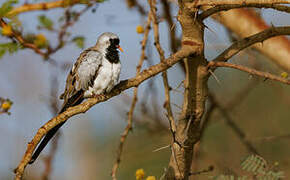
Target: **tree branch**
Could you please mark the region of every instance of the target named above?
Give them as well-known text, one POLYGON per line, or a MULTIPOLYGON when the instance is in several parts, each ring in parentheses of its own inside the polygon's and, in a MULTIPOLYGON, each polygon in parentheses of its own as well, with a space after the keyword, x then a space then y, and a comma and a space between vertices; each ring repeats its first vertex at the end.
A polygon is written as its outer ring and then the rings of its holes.
POLYGON ((214 59, 212 60, 215 61, 226 61, 239 52, 245 48, 246 48, 256 43, 265 41, 266 40, 272 37, 283 35, 290 35, 290 26, 286 26, 284 27, 275 27, 269 28, 263 31, 253 35, 245 38, 241 40, 236 42, 233 44, 227 49, 217 57, 214 59))
MULTIPOLYGON (((45 53, 40 50, 37 46, 31 43, 26 42, 25 40, 20 33, 15 31, 15 30, 12 29, 12 35, 8 37, 15 41, 14 38, 19 42, 19 44, 26 48, 32 49, 35 53, 40 55, 44 57, 45 55, 45 53)), ((0 17, 0 27, 3 28, 5 26, 7 26, 7 24, 2 17, 1 19, 0 17)))
POLYGON ((63 8, 68 6, 72 6, 76 4, 83 4, 87 4, 91 1, 92 2, 99 2, 99 0, 90 0, 89 2, 83 1, 83 3, 82 2, 82 0, 69 0, 71 1, 63 0, 57 0, 59 1, 50 2, 46 2, 31 4, 25 4, 21 6, 15 8, 10 11, 7 16, 10 17, 10 16, 14 16, 18 14, 31 11, 48 10, 58 8, 63 8))
POLYGON ((200 6, 211 6, 222 5, 226 5, 231 4, 229 5, 236 4, 243 4, 247 5, 254 4, 289 4, 290 2, 290 0, 214 0, 216 1, 210 0, 197 0, 199 1, 189 2, 185 3, 188 8, 196 8, 200 6))
POLYGON ((210 16, 221 11, 226 11, 232 9, 243 8, 247 7, 248 8, 252 7, 257 8, 269 8, 284 12, 290 13, 290 7, 288 6, 273 4, 264 4, 254 3, 252 4, 228 4, 215 6, 211 8, 206 10, 199 15, 199 18, 202 20, 209 17, 210 16))
POLYGON ((109 93, 99 97, 95 98, 90 98, 86 101, 79 105, 69 108, 64 112, 53 118, 40 128, 37 132, 33 139, 28 143, 26 151, 23 157, 18 166, 15 170, 15 180, 19 180, 22 178, 25 168, 30 160, 33 152, 40 141, 45 134, 51 129, 57 125, 65 121, 69 118, 77 114, 84 113, 90 109, 93 106, 98 103, 103 102, 113 97, 118 95, 125 90, 132 87, 136 87, 143 82, 148 79, 169 68, 184 58, 194 53, 191 48, 184 47, 174 54, 169 57, 166 61, 162 62, 142 71, 139 75, 133 78, 126 80, 122 81, 109 93))
POLYGON ((235 122, 231 117, 228 112, 216 99, 213 95, 209 93, 209 98, 214 105, 215 103, 216 108, 219 109, 220 113, 222 114, 225 119, 226 124, 230 127, 240 140, 245 146, 249 152, 256 154, 259 154, 257 150, 250 141, 246 138, 246 134, 244 132, 235 122))
POLYGON ((290 80, 277 76, 267 72, 264 72, 253 69, 243 66, 229 63, 225 62, 216 62, 212 61, 208 63, 208 67, 213 67, 211 68, 218 67, 227 67, 237 69, 242 71, 247 72, 250 74, 255 75, 269 79, 281 82, 282 83, 290 85, 290 80))
MULTIPOLYGON (((167 71, 166 70, 162 72, 163 84, 164 85, 165 97, 164 107, 165 107, 167 111, 167 115, 169 122, 171 133, 172 131, 173 138, 175 138, 176 127, 171 106, 170 93, 170 87, 168 81, 167 71)), ((155 42, 154 43, 159 55, 160 59, 161 62, 165 61, 165 58, 164 51, 161 46, 160 44, 159 37, 159 29, 157 17, 156 12, 156 0, 148 0, 150 7, 151 16, 153 21, 154 38, 155 42)))

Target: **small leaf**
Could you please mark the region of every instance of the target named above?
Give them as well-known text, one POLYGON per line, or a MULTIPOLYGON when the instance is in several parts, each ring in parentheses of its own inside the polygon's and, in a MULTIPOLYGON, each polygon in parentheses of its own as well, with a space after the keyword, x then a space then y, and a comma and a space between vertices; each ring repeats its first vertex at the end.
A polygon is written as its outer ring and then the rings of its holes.
POLYGON ((136 32, 139 34, 143 34, 144 33, 144 29, 143 26, 139 25, 136 27, 136 32))
POLYGON ((5 17, 9 12, 10 11, 11 11, 13 7, 12 5, 18 3, 18 0, 7 0, 5 3, 4 2, 0 8, 0 18, 3 17, 5 17))
POLYGON ((256 174, 263 174, 265 173, 265 169, 267 166, 267 162, 261 157, 257 155, 251 155, 247 157, 241 164, 242 169, 248 171, 248 172, 252 172, 256 174))
POLYGON ((44 48, 48 46, 48 42, 45 36, 46 35, 41 34, 37 34, 35 37, 34 41, 32 42, 39 48, 44 48))
POLYGON ((9 25, 4 25, 1 30, 1 34, 4 36, 12 36, 13 35, 13 31, 11 26, 9 25))
POLYGON ((10 52, 8 53, 11 54, 17 52, 20 47, 17 43, 2 43, 4 44, 0 44, 0 57, 4 57, 3 56, 6 52, 10 52))
POLYGON ((287 72, 283 72, 279 75, 282 75, 280 76, 286 79, 288 77, 288 73, 287 72))
POLYGON ((78 48, 79 47, 81 49, 85 48, 84 47, 85 39, 83 36, 76 36, 78 37, 74 37, 72 40, 72 42, 74 42, 78 48))
POLYGON ((40 22, 40 27, 50 30, 53 30, 53 21, 49 18, 44 15, 40 15, 39 17, 38 15, 39 24, 40 22))
POLYGON ((0 60, 6 52, 6 50, 4 49, 0 49, 0 60))

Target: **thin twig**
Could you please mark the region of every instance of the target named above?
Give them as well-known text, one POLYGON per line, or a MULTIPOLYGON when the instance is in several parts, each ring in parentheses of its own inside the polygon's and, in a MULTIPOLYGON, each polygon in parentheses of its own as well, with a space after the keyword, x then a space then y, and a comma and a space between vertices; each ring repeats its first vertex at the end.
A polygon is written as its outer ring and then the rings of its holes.
POLYGON ((272 141, 281 139, 285 139, 289 140, 290 138, 290 134, 286 134, 284 135, 271 136, 263 137, 255 138, 251 140, 253 142, 258 143, 256 142, 261 142, 263 143, 267 141, 272 141))
MULTIPOLYGON (((21 33, 20 32, 16 32, 16 31, 12 29, 12 34, 13 35, 9 36, 12 40, 15 39, 19 42, 19 44, 26 48, 32 49, 34 52, 44 57, 45 57, 45 53, 40 50, 37 46, 31 43, 26 42, 21 33)), ((1 19, 0 17, 0 27, 2 27, 7 26, 7 24, 2 17, 1 19)))
POLYGON ((80 16, 82 15, 90 9, 92 5, 90 4, 89 4, 79 12, 75 13, 72 20, 70 9, 71 8, 66 9, 65 13, 64 11, 65 17, 65 23, 61 26, 59 31, 58 34, 58 44, 53 48, 49 47, 47 50, 46 55, 48 57, 52 54, 53 54, 62 48, 68 42, 64 40, 65 36, 67 33, 68 28, 72 26, 78 21, 80 16))
POLYGON ((178 45, 176 39, 176 27, 171 14, 171 4, 167 1, 169 0, 161 0, 161 2, 163 6, 164 17, 168 25, 168 29, 170 36, 170 44, 171 50, 172 52, 176 52, 177 50, 178 45))
MULTIPOLYGON (((16 31, 12 29, 12 34, 13 35, 9 36, 12 40, 15 39, 16 39, 19 44, 26 48, 31 49, 37 54, 38 54, 44 58, 44 59, 48 59, 51 60, 50 56, 55 53, 63 47, 65 47, 64 46, 66 42, 64 39, 64 38, 67 33, 67 29, 72 26, 78 21, 80 16, 84 14, 92 5, 93 4, 87 4, 87 5, 84 9, 79 12, 75 14, 74 18, 71 21, 71 15, 68 8, 65 12, 66 20, 66 21, 64 25, 62 25, 58 34, 58 44, 53 48, 49 46, 46 49, 46 51, 42 50, 39 48, 34 44, 27 42, 21 33, 16 31)), ((0 17, 0 27, 2 27, 7 26, 7 24, 2 17, 1 19, 0 17)))
MULTIPOLYGON (((129 132, 132 128, 132 123, 134 110, 137 102, 138 91, 138 87, 135 87, 134 89, 134 93, 130 109, 128 115, 128 119, 127 121, 128 123, 123 133, 122 134, 120 141, 119 146, 117 150, 117 157, 112 169, 112 173, 111 173, 113 180, 115 180, 117 179, 116 174, 121 160, 122 150, 123 152, 123 147, 129 132)), ((146 21, 146 26, 144 34, 144 37, 141 44, 141 54, 139 62, 136 68, 136 76, 140 75, 141 69, 144 61, 146 57, 145 52, 145 50, 147 42, 150 29, 151 20, 150 13, 148 15, 147 23, 146 21)))
POLYGON ((203 20, 206 18, 207 18, 212 15, 221 11, 226 11, 232 9, 248 7, 247 8, 253 7, 256 8, 271 8, 280 11, 290 13, 290 8, 289 6, 273 4, 264 4, 254 3, 252 4, 226 4, 215 6, 207 10, 206 10, 202 13, 199 16, 200 19, 203 20))
POLYGON ((258 154, 258 152, 256 148, 253 145, 246 137, 245 133, 244 132, 234 121, 223 106, 222 106, 212 94, 209 94, 209 98, 213 104, 217 107, 225 119, 225 123, 226 122, 228 126, 230 126, 233 131, 237 136, 243 144, 244 144, 248 151, 253 153, 258 154))
MULTIPOLYGON (((88 3, 89 2, 82 1, 86 3, 81 3, 81 0, 65 1, 67 0, 57 0, 59 1, 48 2, 44 2, 32 4, 25 4, 21 6, 15 8, 10 11, 7 16, 10 17, 10 16, 14 16, 21 13, 34 11, 45 10, 53 9, 58 8, 64 8, 70 6, 72 6, 78 4, 85 4, 87 5, 88 3)), ((97 0, 90 0, 89 3, 97 2, 99 1, 97 0)))
MULTIPOLYGON (((164 107, 166 108, 167 112, 167 116, 169 121, 170 127, 171 133, 172 131, 173 138, 175 138, 176 127, 175 122, 172 111, 170 99, 170 87, 168 81, 167 73, 165 70, 162 74, 163 81, 165 93, 165 98, 164 107)), ((157 17, 156 12, 156 0, 148 0, 148 2, 150 6, 150 10, 152 18, 153 24, 154 36, 154 40, 155 40, 154 44, 159 54, 160 60, 162 62, 166 61, 165 60, 164 51, 162 48, 160 44, 159 37, 159 29, 157 17)))
MULTIPOLYGON (((44 161, 45 169, 42 175, 42 179, 44 180, 48 180, 52 171, 52 163, 55 156, 58 145, 58 141, 60 136, 60 132, 58 131, 54 138, 53 137, 52 141, 49 154, 44 158, 44 161)), ((48 104, 52 115, 55 116, 58 114, 59 108, 59 103, 57 93, 58 87, 59 85, 56 73, 51 73, 50 93, 50 99, 49 104, 48 104)))
POLYGON ((274 75, 270 73, 266 72, 259 71, 251 68, 240 65, 233 64, 225 62, 216 62, 212 61, 208 63, 208 67, 213 67, 211 68, 220 67, 225 67, 237 69, 242 71, 247 72, 250 74, 255 75, 266 78, 267 79, 273 80, 286 84, 290 85, 290 80, 283 78, 279 76, 274 75))
POLYGON ((214 166, 209 166, 208 168, 200 171, 194 172, 190 172, 189 176, 196 175, 198 175, 210 172, 214 170, 214 166))
POLYGON ((171 147, 170 143, 169 145, 164 146, 156 149, 152 151, 155 152, 168 148, 171 147))

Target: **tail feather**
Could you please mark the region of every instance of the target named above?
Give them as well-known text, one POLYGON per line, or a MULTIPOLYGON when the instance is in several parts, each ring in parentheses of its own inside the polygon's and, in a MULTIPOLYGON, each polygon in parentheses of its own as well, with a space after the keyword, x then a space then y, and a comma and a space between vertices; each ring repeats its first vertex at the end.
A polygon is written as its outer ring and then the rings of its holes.
MULTIPOLYGON (((54 127, 50 130, 48 132, 42 140, 38 147, 37 148, 34 152, 32 156, 30 162, 29 160, 29 164, 32 164, 38 157, 42 151, 51 139, 56 133, 58 130, 66 121, 63 122, 54 127)), ((59 114, 63 112, 69 107, 74 106, 80 104, 83 100, 83 91, 78 91, 75 95, 70 98, 67 102, 65 102, 59 114)))

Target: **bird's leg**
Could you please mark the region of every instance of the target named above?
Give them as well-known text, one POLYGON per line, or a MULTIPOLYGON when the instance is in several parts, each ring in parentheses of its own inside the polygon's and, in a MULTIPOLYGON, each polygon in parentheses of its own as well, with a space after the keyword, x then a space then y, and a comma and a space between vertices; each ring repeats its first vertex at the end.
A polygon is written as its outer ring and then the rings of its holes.
POLYGON ((104 97, 104 94, 94 94, 93 92, 92 96, 93 98, 97 98, 104 97))

